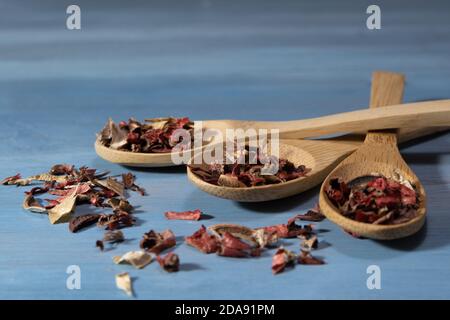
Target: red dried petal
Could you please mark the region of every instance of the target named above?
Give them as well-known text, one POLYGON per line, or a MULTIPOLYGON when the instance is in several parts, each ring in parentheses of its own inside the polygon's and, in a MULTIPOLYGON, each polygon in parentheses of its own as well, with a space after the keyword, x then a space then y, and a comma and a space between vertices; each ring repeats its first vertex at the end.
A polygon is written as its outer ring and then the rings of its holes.
POLYGON ((165 217, 169 220, 196 220, 196 221, 200 220, 202 213, 199 209, 195 209, 197 210, 180 212, 171 211, 165 212, 165 217))
POLYGON ((200 229, 190 236, 185 238, 186 243, 207 254, 216 252, 219 248, 218 241, 215 236, 208 234, 206 229, 203 224, 200 229))

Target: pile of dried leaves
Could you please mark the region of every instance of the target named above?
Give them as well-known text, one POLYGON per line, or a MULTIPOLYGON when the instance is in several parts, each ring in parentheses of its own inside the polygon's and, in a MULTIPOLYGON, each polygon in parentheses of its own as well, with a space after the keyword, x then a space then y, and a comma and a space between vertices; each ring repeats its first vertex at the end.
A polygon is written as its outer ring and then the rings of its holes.
POLYGON ((76 168, 72 165, 64 164, 59 164, 52 167, 48 173, 44 173, 24 178, 19 174, 4 179, 1 183, 5 185, 27 186, 32 184, 36 185, 30 190, 25 192, 25 198, 22 206, 27 210, 39 213, 48 214, 49 219, 52 224, 69 222, 69 228, 72 232, 76 232, 83 228, 95 223, 109 230, 113 230, 133 225, 134 219, 131 213, 133 207, 125 198, 127 189, 139 192, 144 195, 146 191, 135 184, 135 178, 132 173, 121 174, 121 182, 116 177, 110 176, 108 172, 98 173, 96 169, 85 167, 76 168), (90 204, 96 207, 112 209, 113 213, 109 214, 86 214, 73 217, 75 207, 81 204, 90 204), (54 196, 39 199, 35 196, 43 194, 54 196))
POLYGON ((262 174, 263 169, 268 169, 269 163, 263 164, 259 150, 251 151, 246 147, 243 151, 243 161, 238 161, 239 157, 235 157, 236 160, 231 164, 220 164, 216 163, 210 164, 190 164, 189 167, 194 174, 204 181, 211 184, 228 187, 250 187, 281 183, 306 176, 311 169, 307 168, 303 165, 296 166, 288 160, 284 159, 272 159, 272 161, 278 161, 278 170, 273 174, 262 174))
POLYGON ((183 129, 188 130, 192 137, 194 137, 193 130, 194 123, 188 118, 173 118, 144 119, 144 124, 132 118, 127 121, 122 121, 118 124, 114 123, 110 118, 109 120, 98 136, 99 141, 105 146, 112 149, 125 151, 149 153, 160 153, 171 152, 172 148, 181 141, 178 139, 174 139, 173 134, 177 129, 183 129))
POLYGON ((326 190, 327 195, 330 200, 340 211, 345 216, 356 221, 366 223, 387 225, 404 223, 416 217, 419 204, 418 196, 413 186, 407 181, 403 179, 398 181, 381 176, 374 176, 364 180, 360 183, 352 183, 350 186, 340 179, 332 179, 326 190))

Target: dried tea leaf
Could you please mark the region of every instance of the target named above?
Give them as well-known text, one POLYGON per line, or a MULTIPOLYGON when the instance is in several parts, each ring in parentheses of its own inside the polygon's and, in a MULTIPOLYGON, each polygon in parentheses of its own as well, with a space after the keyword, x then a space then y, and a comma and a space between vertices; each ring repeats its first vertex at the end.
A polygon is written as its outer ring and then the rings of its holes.
POLYGON ((308 221, 315 222, 319 222, 325 219, 326 217, 320 212, 320 208, 317 203, 316 206, 313 208, 309 210, 304 214, 299 214, 295 216, 296 220, 308 221))
POLYGON ((114 230, 122 228, 127 227, 133 226, 135 224, 135 220, 131 214, 125 211, 121 210, 117 210, 112 214, 102 214, 99 219, 97 225, 100 227, 105 227, 105 229, 110 230, 114 230))
POLYGON ((69 194, 71 195, 66 196, 62 202, 54 207, 48 210, 48 214, 51 224, 62 223, 68 222, 75 207, 77 197, 77 193, 76 191, 69 194))
POLYGON ((313 235, 308 238, 304 238, 301 243, 300 246, 302 251, 309 252, 313 249, 316 249, 318 246, 318 239, 316 235, 313 235))
POLYGON ((282 272, 285 268, 286 266, 293 265, 297 257, 293 252, 286 249, 282 247, 280 247, 276 252, 272 260, 272 270, 273 274, 276 274, 282 272))
POLYGON ((23 202, 23 207, 24 209, 32 212, 41 213, 45 213, 47 212, 46 208, 41 205, 33 196, 34 195, 30 194, 28 196, 27 194, 23 202))
POLYGON ((130 203, 127 200, 123 199, 111 198, 106 201, 106 203, 114 210, 120 210, 128 212, 130 212, 134 209, 133 208, 130 203))
POLYGON ((128 273, 127 272, 123 272, 123 273, 118 274, 115 276, 117 289, 118 288, 122 290, 129 296, 133 296, 133 293, 131 279, 128 273))
POLYGON ((176 240, 175 236, 171 230, 168 229, 161 233, 158 233, 153 230, 151 230, 143 235, 143 238, 140 243, 140 247, 145 250, 153 253, 158 254, 167 249, 172 247, 176 245, 176 240))
POLYGON ((175 272, 179 271, 179 266, 180 262, 179 257, 178 255, 172 252, 162 257, 157 255, 157 258, 156 258, 158 262, 163 269, 168 272, 175 272))
POLYGON ((165 212, 165 217, 169 220, 193 220, 197 221, 201 219, 202 212, 199 209, 195 209, 197 210, 179 212, 171 211, 165 212))
POLYGON ((107 189, 112 191, 116 194, 122 197, 124 197, 124 185, 115 179, 111 177, 101 180, 94 180, 94 183, 99 185, 107 189))
POLYGON ((65 182, 67 181, 67 177, 66 176, 54 175, 47 173, 41 173, 43 174, 34 175, 27 178, 26 179, 26 180, 37 181, 43 181, 50 182, 55 181, 59 183, 65 182))
POLYGON ((74 166, 75 165, 63 164, 59 164, 52 166, 52 167, 49 172, 52 175, 66 175, 73 174, 74 166))
POLYGON ((227 232, 224 232, 221 238, 220 245, 220 249, 217 253, 222 256, 233 257, 245 257, 252 254, 252 246, 242 241, 238 238, 227 232))
POLYGON ((15 185, 16 183, 16 181, 21 180, 21 175, 19 172, 18 174, 4 178, 1 182, 2 185, 15 185))
POLYGON ((185 240, 188 245, 192 246, 206 254, 213 253, 217 251, 219 247, 218 239, 214 236, 207 233, 206 227, 203 224, 200 229, 190 236, 186 237, 185 236, 185 240))
POLYGON ((134 266, 135 268, 140 269, 144 268, 147 265, 152 261, 152 256, 144 251, 130 251, 121 256, 114 256, 113 259, 114 263, 119 264, 130 264, 134 266))
POLYGON ((99 220, 100 216, 99 214, 84 214, 86 215, 81 215, 70 219, 69 224, 69 229, 70 231, 75 233, 80 230, 94 224, 99 220))
POLYGON ((326 263, 322 260, 318 258, 312 256, 309 252, 303 250, 298 258, 298 262, 299 264, 310 265, 321 265, 326 263))
POLYGON ((118 230, 112 230, 114 231, 109 231, 105 232, 103 239, 104 242, 112 243, 116 243, 124 241, 124 235, 122 231, 118 230))
POLYGON ((127 140, 128 132, 124 129, 121 128, 117 125, 110 119, 109 123, 109 128, 111 136, 109 147, 113 149, 119 149, 123 147, 128 144, 127 140))
POLYGON ((98 247, 102 252, 104 249, 104 245, 103 241, 99 240, 97 240, 96 243, 96 247, 98 247))
POLYGON ((122 175, 122 184, 124 185, 125 189, 129 189, 140 193, 141 195, 145 195, 146 192, 144 188, 139 187, 135 182, 135 177, 130 171, 129 173, 123 174, 122 175))
POLYGON ((227 187, 231 187, 235 188, 246 187, 246 186, 243 182, 239 181, 238 177, 224 174, 223 174, 221 175, 220 175, 217 181, 217 185, 227 187))

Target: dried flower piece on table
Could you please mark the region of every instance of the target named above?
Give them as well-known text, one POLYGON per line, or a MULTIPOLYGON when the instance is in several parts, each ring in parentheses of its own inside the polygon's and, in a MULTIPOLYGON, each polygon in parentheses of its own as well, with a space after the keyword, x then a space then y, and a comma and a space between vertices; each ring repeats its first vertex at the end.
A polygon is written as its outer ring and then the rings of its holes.
POLYGON ((302 250, 297 260, 299 264, 310 265, 321 265, 325 263, 324 261, 316 257, 313 257, 308 251, 304 251, 302 250))
POLYGON ((140 247, 145 250, 153 253, 158 254, 163 251, 176 245, 176 241, 175 236, 172 231, 168 229, 161 233, 155 232, 153 229, 143 235, 143 238, 140 243, 140 247))
POLYGON ((272 272, 273 274, 277 274, 283 271, 286 267, 290 265, 293 266, 297 257, 293 252, 286 249, 282 247, 280 247, 276 252, 273 257, 272 260, 272 272))
POLYGON ((26 196, 23 203, 23 207, 24 209, 32 212, 41 213, 46 213, 47 211, 47 209, 40 204, 38 200, 36 200, 32 194, 28 194, 30 195, 26 195, 26 196))
POLYGON ((122 175, 122 182, 125 188, 125 189, 129 189, 140 193, 141 195, 145 195, 146 192, 144 188, 142 188, 135 183, 135 177, 130 171, 129 173, 123 174, 122 175))
POLYGON ((170 220, 195 220, 197 221, 201 219, 202 212, 198 209, 191 211, 178 212, 172 211, 165 212, 165 217, 170 220))
POLYGON ((114 263, 119 264, 124 263, 133 265, 135 268, 140 269, 144 268, 147 265, 152 261, 152 256, 144 251, 130 251, 121 256, 114 256, 113 259, 114 263))
POLYGON ((80 230, 94 224, 99 220, 100 216, 99 214, 84 214, 86 215, 81 215, 70 219, 69 224, 69 229, 70 231, 75 233, 80 230))
POLYGON ((117 289, 118 288, 122 290, 129 296, 133 296, 132 284, 131 279, 128 273, 126 272, 122 272, 124 273, 117 274, 115 277, 117 289))
POLYGON ((122 231, 118 230, 114 230, 110 231, 106 231, 104 235, 102 240, 97 240, 96 245, 102 252, 104 249, 104 243, 108 243, 113 245, 124 241, 125 239, 123 234, 122 231))
POLYGON ((162 257, 161 256, 157 256, 157 260, 160 265, 165 271, 170 272, 175 272, 179 271, 179 266, 180 262, 179 257, 178 255, 172 252, 162 257))
POLYGON ((315 207, 309 210, 304 214, 299 214, 295 216, 296 220, 308 221, 313 222, 319 222, 325 219, 325 216, 321 213, 320 208, 318 204, 316 204, 315 207))
POLYGON ((254 248, 249 244, 244 242, 238 238, 227 232, 224 232, 221 238, 220 243, 220 248, 218 254, 222 256, 233 257, 246 257, 250 255, 254 256, 258 256, 260 251, 258 249, 260 248, 254 248))
POLYGON ((147 119, 142 123, 132 118, 128 122, 122 121, 117 125, 110 119, 98 136, 99 141, 105 146, 115 149, 125 151, 151 153, 171 152, 172 148, 180 142, 173 134, 178 129, 184 129, 193 132, 193 123, 187 118, 169 118, 147 119))
POLYGON ((351 183, 350 185, 339 179, 332 179, 326 189, 326 192, 329 199, 340 211, 342 215, 359 222, 385 225, 405 223, 416 217, 419 204, 419 200, 418 195, 411 184, 403 179, 399 181, 381 176, 374 176, 372 177, 360 177, 360 183, 351 183))
POLYGON ((218 250, 219 246, 218 240, 215 236, 208 234, 206 228, 203 224, 200 229, 190 236, 186 237, 185 240, 187 244, 194 247, 202 252, 207 254, 216 252, 218 250))
POLYGON ((99 219, 97 224, 99 227, 103 227, 107 230, 114 230, 132 226, 135 224, 135 220, 133 216, 129 213, 125 211, 121 210, 114 210, 116 211, 112 214, 102 214, 99 219))
POLYGON ((298 237, 303 240, 302 241, 300 245, 302 251, 310 252, 311 250, 316 249, 317 249, 318 245, 318 239, 316 235, 311 235, 313 236, 305 237, 298 237))

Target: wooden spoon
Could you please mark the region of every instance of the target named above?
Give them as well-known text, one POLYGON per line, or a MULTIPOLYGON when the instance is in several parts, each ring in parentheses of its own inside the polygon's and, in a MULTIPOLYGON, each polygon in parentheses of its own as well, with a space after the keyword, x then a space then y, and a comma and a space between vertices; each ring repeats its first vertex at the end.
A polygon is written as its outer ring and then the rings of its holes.
MULTIPOLYGON (((402 158, 397 147, 397 137, 395 131, 374 131, 368 133, 364 142, 355 152, 343 161, 330 173, 321 186, 319 204, 324 215, 347 231, 360 236, 374 239, 387 240, 405 237, 417 232, 424 224, 426 212, 426 196, 424 188, 417 177, 402 158), (405 223, 394 225, 380 225, 358 222, 344 216, 340 212, 331 202, 326 194, 325 189, 333 178, 340 178, 349 183, 358 177, 369 176, 374 174, 380 174, 392 179, 399 175, 413 184, 416 188, 420 201, 416 217, 405 223)), ((403 87, 403 81, 394 75, 374 73, 371 95, 371 107, 383 106, 391 102, 391 96, 399 97, 394 93, 399 91, 398 87, 403 87)))
MULTIPOLYGON (((310 173, 305 177, 279 184, 242 188, 236 188, 213 185, 204 181, 200 178, 188 167, 187 172, 189 180, 200 189, 206 192, 219 197, 244 202, 258 202, 278 199, 298 194, 319 185, 325 178, 342 160, 361 146, 364 140, 364 136, 354 134, 333 139, 323 140, 300 140, 286 139, 280 140, 280 157, 292 161, 295 165, 299 165, 303 164, 307 167, 312 169, 310 173)), ((388 73, 381 73, 392 77, 398 81, 397 85, 391 88, 389 92, 379 92, 378 95, 372 95, 372 99, 384 98, 384 104, 401 102, 403 93, 403 75, 388 73)), ((408 141, 422 135, 444 130, 444 128, 418 128, 416 129, 406 128, 399 130, 399 141, 402 142, 408 141)), ((383 104, 374 99, 371 103, 372 109, 383 104)))
MULTIPOLYGON (((364 132, 375 129, 446 126, 450 125, 450 100, 430 101, 391 106, 379 109, 361 110, 337 114, 311 119, 278 122, 263 121, 265 122, 230 120, 219 120, 203 121, 203 128, 221 131, 224 135, 226 129, 235 129, 240 128, 245 130, 250 129, 280 129, 280 138, 287 139, 304 138, 336 133, 359 132, 364 132)), ((170 153, 139 153, 116 150, 103 146, 97 138, 95 149, 98 155, 108 161, 125 165, 134 166, 153 167, 174 165, 170 153)))

